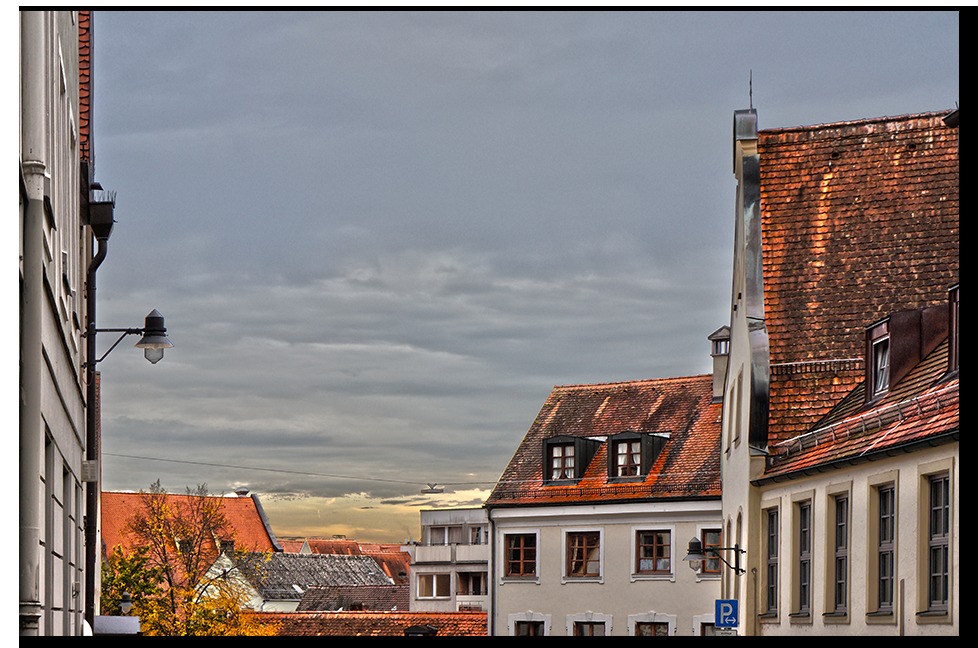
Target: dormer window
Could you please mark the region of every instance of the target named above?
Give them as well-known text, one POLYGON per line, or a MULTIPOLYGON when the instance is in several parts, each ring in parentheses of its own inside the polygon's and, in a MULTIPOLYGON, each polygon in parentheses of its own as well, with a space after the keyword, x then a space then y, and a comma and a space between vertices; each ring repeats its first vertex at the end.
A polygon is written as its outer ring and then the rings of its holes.
POLYGON ((885 320, 869 327, 867 334, 868 358, 867 364, 869 371, 867 386, 870 398, 875 398, 886 392, 889 388, 890 366, 890 352, 889 321, 885 320))
POLYGON ((544 440, 544 483, 557 483, 580 479, 584 474, 591 459, 600 445, 600 441, 588 438, 563 435, 544 440))
POLYGON ((613 480, 635 478, 643 478, 651 469, 669 438, 669 433, 647 433, 625 432, 609 437, 608 473, 609 479, 613 480))
POLYGON ((614 443, 615 463, 614 476, 619 477, 637 476, 640 472, 642 455, 641 450, 641 442, 638 440, 625 440, 614 443))
POLYGON ((573 443, 564 443, 562 444, 552 444, 549 450, 550 480, 571 479, 575 477, 575 447, 573 443))

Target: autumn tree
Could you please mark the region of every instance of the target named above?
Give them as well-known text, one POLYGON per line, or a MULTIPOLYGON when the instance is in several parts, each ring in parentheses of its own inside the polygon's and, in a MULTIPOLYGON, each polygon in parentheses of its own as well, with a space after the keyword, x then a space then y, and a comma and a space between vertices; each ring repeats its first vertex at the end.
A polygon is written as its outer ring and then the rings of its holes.
POLYGON ((130 592, 133 605, 131 614, 140 616, 141 631, 146 635, 178 636, 266 635, 275 633, 274 625, 260 624, 247 608, 247 593, 243 584, 249 574, 238 574, 239 578, 230 578, 227 571, 211 572, 215 561, 222 553, 233 554, 233 531, 224 515, 222 498, 208 496, 206 485, 198 485, 196 489, 187 488, 186 496, 170 496, 157 480, 148 491, 140 491, 141 509, 134 512, 125 525, 134 548, 128 556, 116 551, 106 562, 103 574, 103 605, 108 610, 117 610, 122 591, 130 592), (141 581, 148 583, 144 588, 137 585, 141 581))

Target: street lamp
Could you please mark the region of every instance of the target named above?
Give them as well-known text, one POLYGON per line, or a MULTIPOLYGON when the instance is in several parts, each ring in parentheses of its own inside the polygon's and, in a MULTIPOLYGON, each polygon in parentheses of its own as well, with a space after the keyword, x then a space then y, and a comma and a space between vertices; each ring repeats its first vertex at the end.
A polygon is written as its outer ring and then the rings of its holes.
POLYGON ((128 615, 132 608, 132 602, 130 593, 127 591, 123 592, 121 597, 120 608, 123 615, 128 615))
POLYGON ((746 553, 746 550, 741 549, 737 543, 732 547, 709 547, 704 550, 702 543, 699 539, 694 537, 689 541, 687 554, 682 560, 689 562, 689 567, 695 571, 700 570, 704 561, 709 559, 716 558, 723 562, 729 568, 734 570, 738 574, 744 574, 746 570, 740 567, 740 555, 746 553), (735 551, 735 564, 731 565, 719 552, 723 551, 735 551))
POLYGON ((141 339, 133 346, 144 349, 144 356, 150 363, 155 364, 163 358, 163 350, 174 346, 166 336, 166 329, 164 325, 164 318, 158 310, 154 309, 145 317, 145 326, 141 328, 121 328, 93 329, 92 333, 115 332, 123 333, 104 354, 92 363, 93 366, 104 359, 126 336, 135 334, 142 335, 141 339))

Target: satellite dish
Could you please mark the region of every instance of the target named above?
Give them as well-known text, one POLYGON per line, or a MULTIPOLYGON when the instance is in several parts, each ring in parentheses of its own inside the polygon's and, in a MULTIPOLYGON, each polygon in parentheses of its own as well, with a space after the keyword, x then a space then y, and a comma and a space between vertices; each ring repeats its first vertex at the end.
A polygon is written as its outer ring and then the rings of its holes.
POLYGON ((420 493, 425 494, 435 494, 444 492, 444 488, 439 486, 435 483, 427 483, 427 488, 420 491, 420 493))

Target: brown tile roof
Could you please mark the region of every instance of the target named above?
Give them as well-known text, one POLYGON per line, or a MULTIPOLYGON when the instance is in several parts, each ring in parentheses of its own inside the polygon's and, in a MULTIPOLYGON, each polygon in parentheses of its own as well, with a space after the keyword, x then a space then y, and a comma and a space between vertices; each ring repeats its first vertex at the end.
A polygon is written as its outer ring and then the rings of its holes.
POLYGON ((384 543, 362 543, 353 539, 343 538, 318 538, 314 537, 305 539, 313 554, 331 554, 364 555, 372 557, 395 583, 401 584, 409 582, 410 564, 410 554, 401 550, 400 545, 384 543))
MULTIPOLYGON (((232 530, 236 549, 260 552, 271 552, 280 550, 263 514, 260 504, 254 496, 243 497, 228 496, 220 498, 224 514, 232 530)), ((101 532, 104 555, 110 555, 115 547, 121 545, 124 549, 133 544, 133 538, 126 532, 126 527, 132 516, 143 509, 140 493, 107 491, 102 491, 101 496, 101 532)), ((187 501, 188 495, 166 494, 173 506, 180 507, 187 501)), ((214 551, 215 558, 218 553, 215 546, 214 551)))
POLYGON ((553 389, 487 500, 487 506, 498 506, 671 498, 720 497, 720 403, 712 403, 712 375, 695 376, 601 384, 558 386, 553 389), (606 443, 602 443, 582 478, 574 485, 543 484, 544 440, 557 436, 604 437, 628 431, 646 433, 670 433, 669 439, 647 476, 643 480, 628 482, 608 482, 606 443))
POLYGON ((958 280, 959 221, 957 131, 942 122, 943 112, 759 131, 765 319, 769 336, 771 368, 769 435, 771 445, 809 429, 862 380, 864 327, 892 312, 939 304, 946 300, 946 290, 958 280))
POLYGON ((812 470, 824 469, 827 464, 838 462, 851 462, 874 458, 881 453, 890 453, 920 443, 936 444, 942 441, 957 440, 959 428, 959 380, 956 374, 947 377, 948 344, 946 339, 882 398, 869 406, 865 406, 865 384, 860 384, 814 429, 782 443, 765 472, 765 480, 812 470))
POLYGON ((92 93, 92 12, 80 10, 78 14, 79 80, 79 114, 78 119, 80 151, 80 159, 84 161, 92 161, 91 127, 92 93))
POLYGON ((360 585, 354 586, 342 585, 309 587, 303 594, 296 611, 335 611, 341 609, 348 610, 409 611, 410 601, 410 584, 398 585, 360 585))
POLYGON ((303 612, 281 613, 269 612, 255 613, 262 623, 273 624, 278 627, 278 636, 404 636, 406 629, 421 626, 429 626, 436 631, 436 636, 487 636, 487 612, 452 612, 448 613, 426 612, 384 612, 372 611, 344 612, 303 612))

